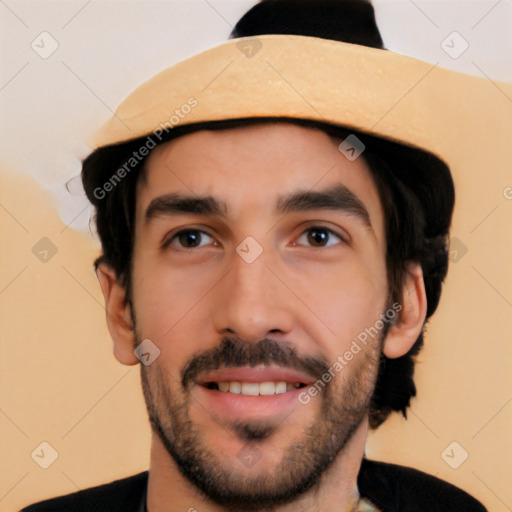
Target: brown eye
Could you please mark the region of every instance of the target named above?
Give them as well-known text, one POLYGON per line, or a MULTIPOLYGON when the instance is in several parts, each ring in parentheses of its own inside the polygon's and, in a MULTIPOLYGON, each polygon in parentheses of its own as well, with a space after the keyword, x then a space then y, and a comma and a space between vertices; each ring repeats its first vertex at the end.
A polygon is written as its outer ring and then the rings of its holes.
POLYGON ((178 234, 178 239, 181 245, 185 247, 196 247, 200 244, 201 240, 201 233, 194 231, 186 231, 178 234))
POLYGON ((191 249, 200 247, 206 245, 210 244, 213 240, 211 236, 204 232, 199 230, 188 229, 181 231, 174 235, 174 236, 167 245, 173 245, 178 247, 191 249))
POLYGON ((343 238, 329 229, 322 227, 312 227, 305 231, 299 238, 299 242, 303 245, 308 245, 314 247, 320 247, 318 248, 329 247, 335 245, 338 243, 343 241, 343 238))

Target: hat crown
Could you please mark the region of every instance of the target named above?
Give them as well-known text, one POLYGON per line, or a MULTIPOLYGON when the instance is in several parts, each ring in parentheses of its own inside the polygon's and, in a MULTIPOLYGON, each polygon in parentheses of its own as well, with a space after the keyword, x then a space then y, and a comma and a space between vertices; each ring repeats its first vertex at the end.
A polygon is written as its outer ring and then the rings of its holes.
POLYGON ((376 23, 374 8, 368 0, 264 0, 252 8, 240 19, 231 33, 230 38, 235 38, 268 34, 299 35, 322 38, 376 48, 383 49, 384 45, 376 23))

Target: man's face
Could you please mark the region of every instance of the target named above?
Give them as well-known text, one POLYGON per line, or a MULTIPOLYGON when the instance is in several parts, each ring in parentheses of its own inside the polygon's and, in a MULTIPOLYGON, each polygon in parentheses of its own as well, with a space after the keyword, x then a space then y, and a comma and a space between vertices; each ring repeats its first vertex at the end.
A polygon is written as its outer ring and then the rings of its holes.
POLYGON ((216 502, 248 510, 255 497, 259 505, 283 502, 312 486, 332 462, 366 414, 377 371, 382 339, 376 336, 339 369, 336 365, 360 333, 376 324, 389 303, 385 261, 386 245, 382 207, 371 174, 362 158, 350 161, 338 151, 337 142, 321 131, 285 123, 212 131, 197 131, 155 148, 147 162, 147 183, 139 183, 137 195, 132 297, 138 344, 148 337, 160 349, 160 355, 149 367, 141 366, 144 394, 153 428, 182 473, 216 502), (331 376, 308 401, 303 393, 331 368, 331 376))

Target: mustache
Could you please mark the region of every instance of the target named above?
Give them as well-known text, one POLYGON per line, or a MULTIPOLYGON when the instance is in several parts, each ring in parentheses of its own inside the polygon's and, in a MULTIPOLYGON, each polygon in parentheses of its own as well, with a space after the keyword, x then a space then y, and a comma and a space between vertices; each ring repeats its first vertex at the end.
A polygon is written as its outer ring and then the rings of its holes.
POLYGON ((247 343, 235 337, 223 337, 219 347, 215 347, 189 359, 181 372, 182 380, 182 385, 185 389, 202 374, 227 367, 253 367, 259 365, 274 365, 302 372, 316 380, 329 370, 329 366, 327 360, 321 356, 300 356, 297 351, 286 343, 279 343, 274 340, 265 337, 255 343, 247 343))

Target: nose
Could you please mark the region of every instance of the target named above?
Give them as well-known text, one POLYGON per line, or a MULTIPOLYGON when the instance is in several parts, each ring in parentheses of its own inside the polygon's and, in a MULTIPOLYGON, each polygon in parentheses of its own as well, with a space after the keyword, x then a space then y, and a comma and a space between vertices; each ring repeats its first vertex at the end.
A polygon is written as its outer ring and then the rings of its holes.
POLYGON ((215 289, 213 300, 214 307, 213 314, 214 329, 221 335, 234 334, 247 342, 256 342, 266 336, 278 334, 287 334, 292 330, 294 317, 289 292, 277 276, 276 265, 272 265, 272 258, 267 255, 268 251, 264 251, 253 263, 246 262, 236 251, 230 258, 228 272, 215 289))

